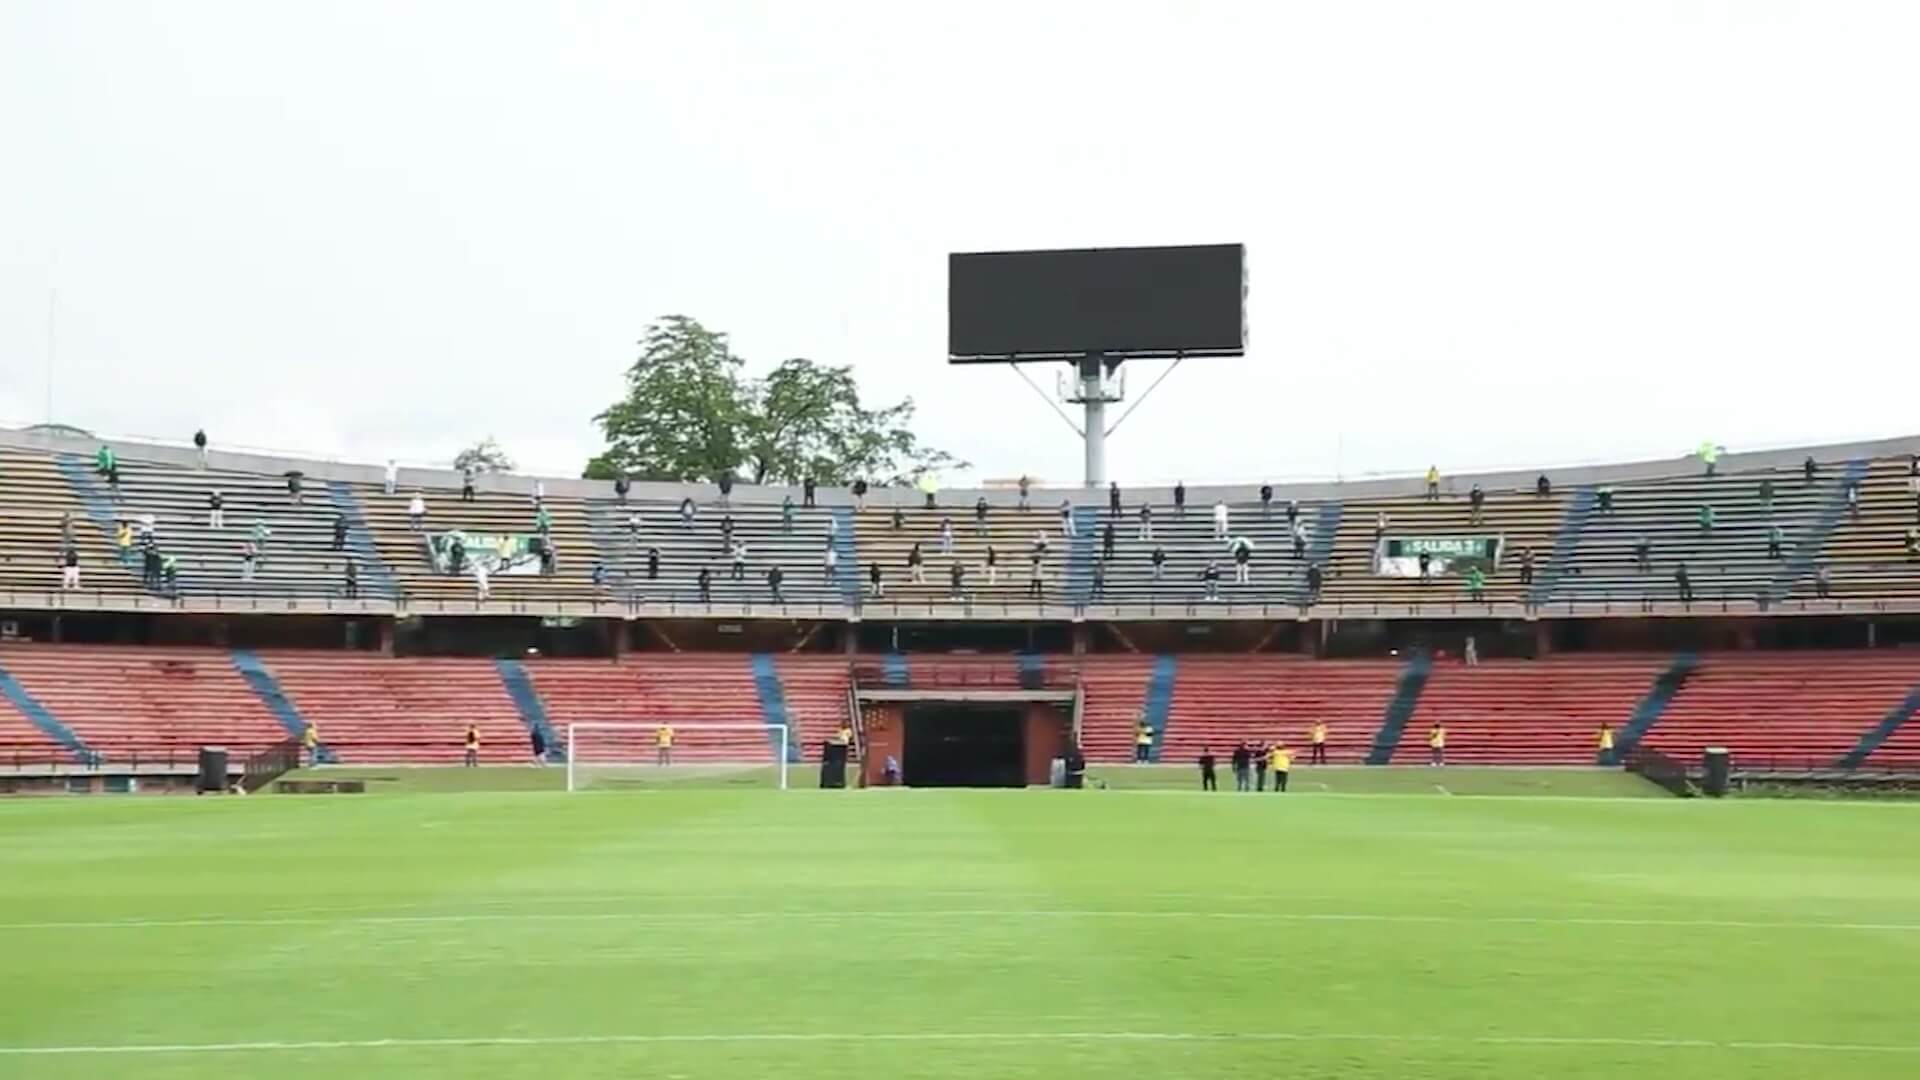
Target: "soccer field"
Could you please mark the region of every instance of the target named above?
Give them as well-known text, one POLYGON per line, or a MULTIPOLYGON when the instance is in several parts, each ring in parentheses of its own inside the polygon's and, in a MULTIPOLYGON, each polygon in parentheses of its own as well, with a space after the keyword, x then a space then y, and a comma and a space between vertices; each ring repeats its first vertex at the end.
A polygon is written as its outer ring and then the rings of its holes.
POLYGON ((1920 1076, 1920 806, 1826 802, 1133 792, 774 792, 757 788, 568 795, 542 792, 303 797, 14 800, 0 804, 0 1075, 15 1080, 93 1077, 941 1077, 1184 1076, 1852 1078, 1920 1076))

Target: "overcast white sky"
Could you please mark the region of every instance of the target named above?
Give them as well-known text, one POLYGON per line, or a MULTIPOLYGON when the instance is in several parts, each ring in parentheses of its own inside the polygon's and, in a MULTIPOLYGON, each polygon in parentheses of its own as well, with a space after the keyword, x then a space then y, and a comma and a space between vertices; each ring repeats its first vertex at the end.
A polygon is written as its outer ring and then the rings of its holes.
MULTIPOLYGON (((757 369, 792 355, 853 364, 874 400, 914 396, 924 437, 977 463, 979 475, 1079 479, 1079 443, 1012 371, 945 365, 945 253, 954 250, 1240 241, 1249 245, 1251 352, 1244 360, 1189 361, 1113 438, 1111 471, 1123 480, 1232 479, 1664 456, 1711 437, 1734 448, 1911 433, 1920 330, 1920 4, 1843 2, 1363 3, 1185 2, 429 3, 96 2, 12 0, 0 5, 0 422, 45 419, 49 293, 57 292, 54 416, 98 431, 182 437, 203 423, 217 442, 434 463, 490 431, 529 467, 572 475, 599 443, 588 418, 615 396, 643 325, 682 312, 728 332, 757 369)), ((1136 396, 1159 367, 1141 364, 1129 380, 1136 396)))

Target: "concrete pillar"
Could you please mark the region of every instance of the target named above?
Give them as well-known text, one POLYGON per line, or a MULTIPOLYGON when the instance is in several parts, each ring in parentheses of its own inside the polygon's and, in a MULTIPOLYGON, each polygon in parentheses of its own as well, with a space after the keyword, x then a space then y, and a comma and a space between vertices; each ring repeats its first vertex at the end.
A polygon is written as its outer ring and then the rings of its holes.
POLYGON ((1072 654, 1077 657, 1086 655, 1089 651, 1090 645, 1090 627, 1084 622, 1074 623, 1072 630, 1072 654))
POLYGON ((383 656, 391 658, 394 654, 395 630, 393 619, 389 617, 377 619, 377 631, 378 651, 383 656))
POLYGON ((1552 654, 1553 648, 1551 627, 1546 621, 1536 621, 1534 625, 1535 645, 1534 652, 1536 658, 1544 658, 1552 654))

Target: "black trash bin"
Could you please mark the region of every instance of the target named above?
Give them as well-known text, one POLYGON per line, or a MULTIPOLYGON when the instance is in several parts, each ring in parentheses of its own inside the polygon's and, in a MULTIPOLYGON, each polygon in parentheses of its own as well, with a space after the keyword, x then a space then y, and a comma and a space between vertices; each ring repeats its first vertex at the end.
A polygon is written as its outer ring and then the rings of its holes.
POLYGON ((1712 797, 1723 797, 1728 792, 1731 763, 1729 751, 1723 747, 1706 747, 1702 754, 1703 782, 1702 787, 1706 794, 1712 797))
POLYGON ((198 750, 198 774, 196 784, 196 792, 223 792, 227 788, 228 750, 223 747, 204 746, 198 750))

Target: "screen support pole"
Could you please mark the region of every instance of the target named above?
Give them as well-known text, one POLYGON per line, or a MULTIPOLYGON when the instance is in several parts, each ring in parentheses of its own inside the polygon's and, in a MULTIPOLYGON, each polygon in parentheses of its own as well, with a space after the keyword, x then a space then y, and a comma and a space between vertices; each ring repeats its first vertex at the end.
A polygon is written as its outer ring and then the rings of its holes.
POLYGON ((1078 393, 1084 408, 1083 436, 1084 444, 1084 487, 1091 489, 1099 488, 1106 483, 1106 427, 1105 409, 1108 397, 1106 383, 1106 358, 1102 355, 1088 355, 1077 362, 1079 384, 1078 393))

